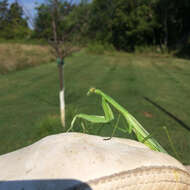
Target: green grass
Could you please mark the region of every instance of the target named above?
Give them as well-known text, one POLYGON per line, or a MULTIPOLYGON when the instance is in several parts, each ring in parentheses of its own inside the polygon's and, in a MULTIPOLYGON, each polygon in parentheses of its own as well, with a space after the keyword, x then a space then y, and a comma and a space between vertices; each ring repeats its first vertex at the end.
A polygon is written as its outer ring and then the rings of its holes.
MULTIPOLYGON (((84 113, 102 115, 102 111, 99 97, 95 96, 86 97, 86 93, 90 87, 95 87, 100 89, 112 97, 129 111, 157 140, 172 156, 175 156, 163 127, 166 126, 182 162, 186 164, 190 164, 190 145, 189 141, 190 137, 190 132, 167 115, 145 100, 144 97, 147 97, 166 109, 190 126, 190 100, 189 102, 190 88, 189 84, 190 78, 190 61, 175 58, 156 55, 138 55, 123 53, 114 53, 114 56, 106 54, 102 55, 97 55, 86 53, 82 50, 66 60, 65 71, 65 82, 67 127, 69 125, 75 112, 80 113, 84 113)), ((24 70, 6 74, 7 75, 0 75, 0 155, 30 144, 41 138, 41 128, 38 126, 45 126, 42 121, 50 115, 58 117, 59 111, 58 93, 59 95, 58 75, 56 64, 46 64, 24 70)), ((112 126, 106 125, 101 128, 102 125, 90 125, 88 133, 110 136, 112 131, 112 126)), ((115 136, 128 137, 120 132, 116 132, 115 136)), ((120 122, 120 127, 123 127, 124 123, 120 122)), ((55 125, 58 125, 55 120, 55 125)))

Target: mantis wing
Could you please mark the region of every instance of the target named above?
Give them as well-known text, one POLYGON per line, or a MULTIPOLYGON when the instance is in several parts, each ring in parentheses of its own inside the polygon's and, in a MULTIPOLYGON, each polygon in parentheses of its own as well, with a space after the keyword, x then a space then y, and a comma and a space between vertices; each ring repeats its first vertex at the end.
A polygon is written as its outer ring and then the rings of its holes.
POLYGON ((150 148, 154 150, 158 150, 156 151, 167 153, 165 149, 153 138, 151 136, 144 128, 131 114, 127 113, 127 117, 125 114, 124 116, 128 122, 129 123, 133 126, 133 130, 136 135, 138 140, 146 145, 150 148))

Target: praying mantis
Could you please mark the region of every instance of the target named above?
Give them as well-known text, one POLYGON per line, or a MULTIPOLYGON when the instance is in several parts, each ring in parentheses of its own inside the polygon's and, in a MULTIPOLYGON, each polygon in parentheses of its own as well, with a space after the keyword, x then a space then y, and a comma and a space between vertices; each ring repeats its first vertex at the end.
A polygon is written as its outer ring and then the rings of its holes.
POLYGON ((152 137, 143 127, 126 109, 119 104, 112 98, 100 90, 95 88, 90 88, 90 89, 87 93, 88 96, 92 94, 96 94, 102 97, 102 106, 105 116, 101 116, 82 114, 77 114, 73 119, 70 128, 68 129, 68 133, 73 127, 75 122, 78 118, 86 120, 93 123, 107 123, 111 122, 114 118, 114 117, 113 113, 110 107, 110 105, 114 107, 125 119, 129 126, 125 129, 127 130, 118 127, 116 126, 118 129, 124 132, 128 132, 130 135, 133 131, 134 132, 138 140, 139 141, 143 143, 151 149, 157 151, 165 153, 167 153, 165 149, 153 138, 152 137))

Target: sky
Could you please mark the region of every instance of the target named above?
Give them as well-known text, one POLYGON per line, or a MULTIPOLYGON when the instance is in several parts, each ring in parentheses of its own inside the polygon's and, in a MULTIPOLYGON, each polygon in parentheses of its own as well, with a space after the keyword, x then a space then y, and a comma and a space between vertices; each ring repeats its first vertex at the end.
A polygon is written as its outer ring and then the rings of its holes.
MULTIPOLYGON (((28 21, 29 27, 32 28, 33 28, 34 22, 34 18, 36 13, 35 8, 38 5, 46 1, 44 0, 17 0, 20 5, 24 7, 25 15, 26 13, 29 18, 30 16, 30 19, 28 21)), ((10 2, 8 3, 12 3, 16 1, 14 0, 8 0, 10 2)))
MULTIPOLYGON (((24 9, 27 9, 23 11, 27 12, 26 13, 28 17, 32 17, 30 19, 30 21, 28 21, 30 27, 33 28, 32 23, 36 13, 35 8, 38 5, 46 1, 47 0, 17 0, 20 5, 24 7, 24 9)), ((12 3, 16 1, 14 0, 8 0, 10 2, 8 3, 12 3)), ((79 0, 75 0, 75 2, 79 2, 79 0)))
MULTIPOLYGON (((36 5, 36 4, 40 4, 46 1, 44 0, 17 0, 17 1, 25 6, 23 7, 27 7, 26 8, 34 17, 35 13, 35 9, 34 9, 36 5)), ((15 1, 16 0, 9 0, 9 3, 11 3, 15 1)), ((77 2, 79 2, 79 0, 74 1, 77 2)))
MULTIPOLYGON (((18 0, 18 2, 22 4, 30 13, 33 17, 35 14, 35 9, 34 9, 36 5, 36 4, 40 4, 44 2, 46 0, 18 0)), ((16 0, 9 0, 9 3, 11 3, 15 1, 16 0)))

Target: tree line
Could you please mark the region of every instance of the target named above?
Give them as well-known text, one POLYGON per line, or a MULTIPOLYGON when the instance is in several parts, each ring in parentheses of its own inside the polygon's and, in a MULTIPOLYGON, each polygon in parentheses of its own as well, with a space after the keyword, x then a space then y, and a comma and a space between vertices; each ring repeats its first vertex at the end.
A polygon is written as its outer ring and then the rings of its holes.
POLYGON ((8 0, 0 0, 0 38, 3 39, 21 39, 25 38, 26 39, 30 38, 31 31, 29 27, 28 26, 27 19, 24 15, 22 7, 16 2, 14 2, 9 5, 8 0))
MULTIPOLYGON (((107 43, 111 44, 116 48, 120 50, 130 51, 134 51, 137 46, 158 46, 162 49, 170 49, 189 48, 190 44, 190 26, 189 22, 190 16, 190 0, 108 0, 94 0, 90 1, 86 0, 81 0, 81 2, 77 4, 67 1, 59 1, 59 12, 58 33, 63 33, 71 35, 71 40, 73 36, 79 36, 81 42, 98 41, 102 43, 107 43)), ((29 28, 27 24, 27 18, 23 17, 22 7, 13 2, 9 8, 7 5, 7 0, 2 0, 0 4, 0 38, 16 38, 21 37, 25 38, 29 33, 29 28)), ((36 7, 37 14, 35 18, 35 24, 33 29, 30 33, 30 38, 44 39, 49 40, 53 36, 52 31, 51 0, 47 0, 46 2, 36 7)))

